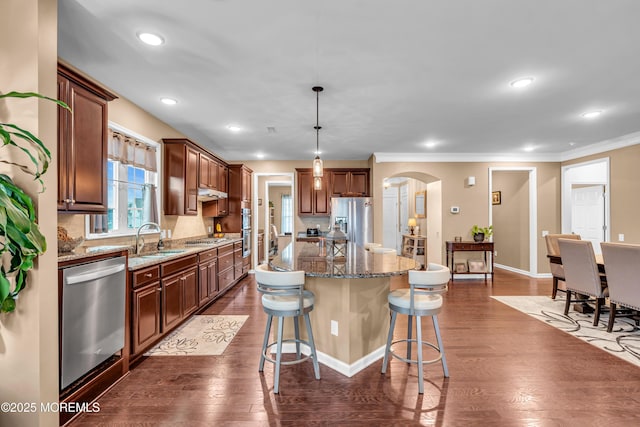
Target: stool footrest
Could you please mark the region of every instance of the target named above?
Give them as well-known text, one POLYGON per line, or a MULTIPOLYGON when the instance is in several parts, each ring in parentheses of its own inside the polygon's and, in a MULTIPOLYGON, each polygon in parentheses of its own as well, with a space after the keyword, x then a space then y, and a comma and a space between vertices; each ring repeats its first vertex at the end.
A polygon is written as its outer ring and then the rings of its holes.
MULTIPOLYGON (((442 353, 439 347, 432 343, 426 341, 422 341, 422 345, 427 346, 437 351, 439 355, 437 358, 430 360, 423 360, 422 365, 432 364, 442 361, 442 353)), ((389 353, 391 356, 406 363, 418 364, 418 361, 415 359, 408 359, 398 355, 394 352, 393 348, 390 348, 389 353)), ((398 343, 405 342, 411 342, 417 344, 417 340, 413 339, 400 339, 398 340, 392 341, 391 346, 398 343)))
MULTIPOLYGON (((299 359, 291 361, 281 361, 280 364, 283 365, 292 365, 296 364, 301 363, 313 357, 310 353, 309 355, 305 355, 299 359)), ((271 357, 271 356, 267 354, 270 347, 277 345, 277 341, 269 344, 265 347, 265 351, 263 355, 266 361, 276 364, 276 360, 271 357)), ((289 339, 282 340, 282 343, 296 343, 303 344, 311 348, 311 346, 309 342, 305 340, 298 340, 293 338, 289 339)))

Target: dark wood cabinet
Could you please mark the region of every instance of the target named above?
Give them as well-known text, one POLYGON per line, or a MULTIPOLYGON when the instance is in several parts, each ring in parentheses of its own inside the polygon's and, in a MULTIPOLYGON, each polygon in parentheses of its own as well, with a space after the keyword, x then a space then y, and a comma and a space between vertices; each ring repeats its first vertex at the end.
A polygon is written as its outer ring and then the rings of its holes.
POLYGON ((165 215, 197 215, 198 176, 200 153, 192 143, 186 139, 163 139, 164 155, 164 174, 163 178, 164 198, 164 210, 165 215))
POLYGON ((198 184, 199 188, 218 189, 218 162, 210 157, 203 153, 200 153, 199 158, 199 164, 198 168, 199 172, 199 177, 198 184))
POLYGON ((135 354, 144 350, 161 336, 161 301, 162 289, 159 281, 155 281, 138 289, 133 289, 132 338, 132 353, 135 354))
POLYGON ((201 307, 207 304, 214 297, 218 294, 217 261, 217 249, 213 249, 199 254, 199 273, 198 277, 199 287, 199 306, 201 307))
MULTIPOLYGON (((226 201, 228 204, 228 214, 219 221, 223 232, 228 233, 237 233, 241 232, 242 226, 242 219, 241 212, 242 208, 251 208, 251 179, 253 171, 246 166, 241 164, 228 166, 228 198, 226 201)), ((220 213, 221 200, 218 200, 219 205, 218 210, 220 213)), ((211 216, 206 214, 202 216, 211 216)), ((219 217, 224 215, 215 215, 219 217)))
POLYGON ((185 318, 195 312, 199 306, 197 268, 192 268, 183 274, 181 278, 182 282, 182 317, 185 318))
POLYGON ((322 178, 322 188, 315 191, 314 186, 312 170, 310 169, 296 169, 297 175, 298 201, 298 216, 330 216, 330 200, 328 196, 328 191, 329 175, 325 172, 322 178))
POLYGON ((218 163, 218 190, 225 192, 229 192, 228 183, 228 179, 229 169, 227 165, 222 163, 218 163))
POLYGON ((58 106, 58 210, 62 212, 79 213, 107 213, 107 158, 108 136, 108 102, 116 98, 116 96, 82 77, 73 71, 60 64, 58 68, 58 98, 68 104, 72 112, 58 106))
MULTIPOLYGON (((229 198, 225 199, 219 199, 212 201, 206 201, 202 203, 202 217, 221 217, 229 215, 229 198)), ((212 160, 215 165, 215 169, 217 176, 216 183, 217 189, 215 186, 214 188, 225 193, 229 193, 228 179, 229 169, 226 164, 212 160)), ((210 168, 209 176, 212 172, 210 168)))
POLYGON ((331 177, 330 197, 354 197, 369 196, 369 169, 332 169, 329 173, 331 177))
POLYGON ((163 332, 168 331, 178 324, 182 319, 182 285, 181 276, 180 274, 162 279, 162 306, 163 332))

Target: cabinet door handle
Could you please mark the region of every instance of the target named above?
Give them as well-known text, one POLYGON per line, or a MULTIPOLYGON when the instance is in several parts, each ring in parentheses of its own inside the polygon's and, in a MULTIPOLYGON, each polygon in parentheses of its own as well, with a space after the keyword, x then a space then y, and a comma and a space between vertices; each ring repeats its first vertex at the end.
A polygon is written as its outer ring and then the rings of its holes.
POLYGON ((71 203, 71 199, 67 199, 69 198, 62 200, 66 203, 71 203))
POLYGON ((143 275, 145 276, 143 277, 147 277, 149 278, 153 276, 153 274, 151 273, 147 273, 143 275))
POLYGON ((161 292, 162 290, 162 288, 160 287, 156 289, 156 290, 161 292))

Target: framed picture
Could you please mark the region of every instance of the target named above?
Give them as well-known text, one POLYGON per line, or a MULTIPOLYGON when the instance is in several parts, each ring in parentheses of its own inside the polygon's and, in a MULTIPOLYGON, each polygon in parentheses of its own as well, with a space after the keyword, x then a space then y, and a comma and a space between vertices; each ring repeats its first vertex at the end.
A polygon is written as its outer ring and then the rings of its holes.
POLYGON ((467 271, 467 264, 462 262, 458 262, 460 263, 455 263, 454 273, 466 273, 467 271))
POLYGON ((492 194, 492 204, 495 205, 500 205, 501 203, 501 191, 493 191, 492 194))
POLYGON ((484 273, 485 271, 485 265, 483 260, 477 260, 469 259, 468 262, 469 268, 469 272, 480 273, 484 273))
POLYGON ((420 191, 415 193, 415 218, 426 218, 426 191, 420 191))

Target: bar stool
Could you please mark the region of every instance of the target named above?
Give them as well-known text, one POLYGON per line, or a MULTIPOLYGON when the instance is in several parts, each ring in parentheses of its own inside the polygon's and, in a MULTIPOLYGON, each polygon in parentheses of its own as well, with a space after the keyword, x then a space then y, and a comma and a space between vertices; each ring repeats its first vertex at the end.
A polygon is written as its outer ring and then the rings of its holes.
POLYGON ((450 276, 450 271, 448 267, 442 265, 430 263, 427 270, 409 270, 409 289, 398 289, 389 293, 388 298, 391 315, 391 321, 381 373, 385 374, 390 355, 404 362, 417 364, 418 370, 418 377, 419 393, 424 394, 423 365, 441 362, 445 378, 449 376, 448 369, 438 323, 437 316, 441 309, 443 303, 442 294, 446 292, 450 276), (398 313, 408 315, 408 335, 406 339, 392 341, 396 318, 398 313), (437 345, 422 340, 421 316, 428 316, 432 317, 437 341, 437 345), (407 358, 400 356, 391 349, 392 345, 400 342, 407 342, 407 358), (438 352, 438 357, 431 360, 423 360, 423 345, 430 347, 438 352), (414 341, 417 345, 417 359, 411 359, 411 347, 414 341), (416 316, 416 339, 412 339, 412 317, 416 316))
POLYGON ((300 363, 312 357, 316 380, 320 378, 319 366, 309 316, 309 312, 313 309, 314 301, 314 294, 310 291, 304 289, 305 271, 280 272, 269 270, 268 264, 263 264, 256 267, 255 272, 255 277, 259 291, 262 295, 262 301, 263 309, 268 315, 259 367, 259 372, 263 372, 265 360, 275 364, 274 379, 274 393, 279 394, 279 377, 281 365, 288 365, 300 363), (282 345, 286 342, 296 342, 296 360, 282 362, 282 345), (283 339, 283 326, 285 317, 293 317, 295 339, 283 339), (269 344, 269 338, 272 322, 274 316, 278 318, 277 340, 269 344), (308 335, 308 341, 300 339, 298 320, 300 316, 304 318, 308 335), (310 350, 310 355, 301 358, 300 343, 308 346, 310 350), (267 354, 268 349, 276 344, 276 356, 275 360, 267 354))
POLYGON ((369 243, 365 243, 364 246, 365 250, 369 250, 369 251, 373 248, 377 247, 381 247, 382 245, 383 244, 372 242, 367 242, 369 243))

